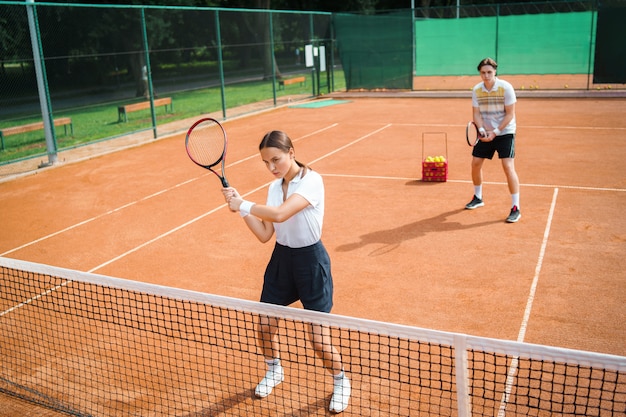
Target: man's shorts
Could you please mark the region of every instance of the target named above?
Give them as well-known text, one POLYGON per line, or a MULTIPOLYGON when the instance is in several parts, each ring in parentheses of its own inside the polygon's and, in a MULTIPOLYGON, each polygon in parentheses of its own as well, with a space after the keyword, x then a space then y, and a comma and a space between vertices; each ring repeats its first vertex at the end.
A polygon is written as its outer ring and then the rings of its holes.
POLYGON ((291 248, 276 244, 265 272, 263 288, 261 296, 261 302, 288 306, 299 299, 305 309, 326 312, 330 312, 333 304, 333 283, 329 256, 321 241, 308 247, 298 248, 291 248))
POLYGON ((514 158, 515 154, 515 134, 504 134, 506 135, 497 136, 492 142, 485 142, 479 141, 473 149, 472 154, 474 157, 492 159, 496 150, 500 159, 509 158, 514 158))

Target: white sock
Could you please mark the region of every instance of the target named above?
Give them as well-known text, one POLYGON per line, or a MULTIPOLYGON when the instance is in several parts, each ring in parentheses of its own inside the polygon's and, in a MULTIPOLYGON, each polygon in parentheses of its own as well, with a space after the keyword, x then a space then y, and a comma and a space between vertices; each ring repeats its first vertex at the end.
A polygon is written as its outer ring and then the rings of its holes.
POLYGON ((517 206, 518 210, 520 206, 519 205, 520 196, 519 193, 514 193, 516 194, 511 194, 512 202, 512 207, 513 207, 517 206))
POLYGON ((345 375, 344 371, 342 370, 339 374, 333 375, 334 381, 336 383, 337 383, 341 382, 345 375))
POLYGON ((478 199, 482 199, 482 184, 477 186, 475 184, 474 188, 474 194, 478 199))
POLYGON ((265 359, 265 361, 267 365, 269 370, 273 371, 277 368, 281 366, 279 358, 275 358, 273 359, 265 359))

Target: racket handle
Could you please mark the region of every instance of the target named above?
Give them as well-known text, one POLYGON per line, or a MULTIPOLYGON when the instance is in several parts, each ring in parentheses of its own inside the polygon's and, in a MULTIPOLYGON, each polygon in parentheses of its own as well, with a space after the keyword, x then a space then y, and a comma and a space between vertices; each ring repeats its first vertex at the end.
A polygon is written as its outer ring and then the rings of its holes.
POLYGON ((228 182, 225 177, 220 177, 223 187, 226 188, 230 187, 229 183, 228 182))

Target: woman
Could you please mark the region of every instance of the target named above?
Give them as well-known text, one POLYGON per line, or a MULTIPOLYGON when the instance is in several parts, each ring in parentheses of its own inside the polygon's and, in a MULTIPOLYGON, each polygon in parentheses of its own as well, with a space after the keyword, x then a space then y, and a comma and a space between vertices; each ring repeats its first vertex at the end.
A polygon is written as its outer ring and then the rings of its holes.
MULTIPOLYGON (((283 131, 271 131, 264 136, 259 146, 260 154, 268 169, 276 179, 269 187, 266 206, 243 200, 234 187, 224 188, 223 193, 232 211, 239 211, 251 232, 264 244, 276 233, 275 247, 265 272, 261 301, 286 306, 300 299, 305 309, 330 313, 332 306, 333 285, 328 254, 320 239, 324 213, 324 185, 320 175, 305 165, 296 160, 294 147, 288 136, 283 131)), ((351 390, 349 379, 344 373, 341 356, 332 344, 329 327, 319 325, 309 325, 308 335, 316 354, 322 359, 325 367, 333 376, 333 394, 329 408, 330 412, 340 413, 347 408, 351 390)), ((280 360, 280 349, 278 339, 278 319, 271 317, 260 317, 259 322, 259 342, 268 368, 267 373, 255 389, 255 396, 262 398, 268 396, 274 387, 283 381, 284 373, 280 360)))

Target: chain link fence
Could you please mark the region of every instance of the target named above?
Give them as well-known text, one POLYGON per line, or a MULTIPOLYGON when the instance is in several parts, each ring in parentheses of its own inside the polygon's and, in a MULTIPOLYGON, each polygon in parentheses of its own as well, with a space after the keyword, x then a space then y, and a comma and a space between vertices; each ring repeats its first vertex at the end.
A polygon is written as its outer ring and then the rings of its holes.
POLYGON ((188 120, 212 113, 217 118, 232 118, 255 102, 255 109, 274 107, 295 98, 304 98, 330 92, 336 86, 322 80, 335 78, 327 74, 334 66, 329 66, 321 78, 316 67, 305 65, 304 52, 306 45, 330 45, 326 50, 332 55, 331 14, 325 13, 180 7, 88 5, 0 2, 0 165, 47 154, 50 163, 54 163, 55 154, 60 150, 140 132, 151 131, 155 138, 182 126, 172 122, 188 120), (305 82, 285 83, 287 79, 303 77, 305 82))
MULTIPOLYGON (((605 30, 602 45, 596 45, 599 9, 610 3, 619 13, 621 2, 586 0, 403 9, 372 15, 162 6, 123 6, 0 1, 0 175, 5 164, 47 155, 50 164, 58 151, 142 132, 156 137, 183 130, 194 119, 206 114, 225 119, 246 112, 285 104, 294 99, 308 98, 340 90, 468 90, 476 81, 476 63, 487 55, 499 61, 498 73, 520 89, 565 90, 625 89, 626 84, 595 84, 594 63, 598 51, 603 49, 605 57, 623 43, 619 36, 611 36, 611 29, 605 30), (311 51, 321 52, 310 63, 311 51)), ((621 73, 611 57, 611 70, 604 79, 621 73)))

